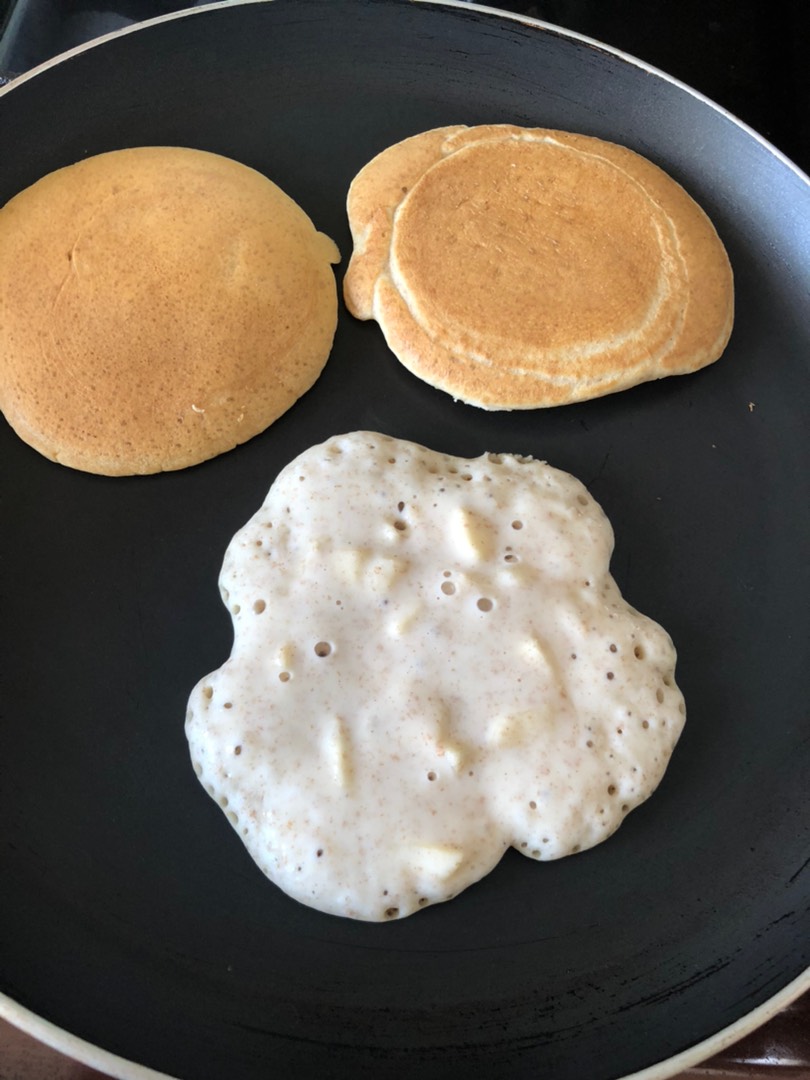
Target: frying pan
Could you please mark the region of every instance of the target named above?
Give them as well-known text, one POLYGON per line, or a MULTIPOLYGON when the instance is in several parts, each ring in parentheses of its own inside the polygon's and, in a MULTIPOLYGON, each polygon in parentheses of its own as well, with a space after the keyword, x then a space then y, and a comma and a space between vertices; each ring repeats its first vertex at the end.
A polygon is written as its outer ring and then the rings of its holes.
POLYGON ((291 1076, 551 1077, 562 1080, 671 1075, 807 988, 810 933, 810 738, 807 701, 810 504, 808 481, 810 186, 802 174, 755 134, 696 93, 622 54, 555 28, 480 8, 391 0, 279 0, 199 9, 104 40, 16 82, 0 98, 0 203, 48 171, 93 153, 136 144, 184 144, 230 155, 265 172, 297 200, 349 257, 344 201, 350 179, 373 154, 405 135, 445 123, 509 122, 571 129, 619 141, 655 160, 686 186, 714 220, 735 268, 738 315, 727 355, 705 371, 559 410, 489 414, 458 403, 415 379, 390 356, 377 327, 341 315, 332 357, 316 387, 263 435, 214 461, 180 473, 112 480, 71 471, 43 459, 1 426, 3 676, 0 736, 0 988, 4 1013, 35 1031, 125 1077, 153 1070, 189 1080, 291 1076), (541 457, 581 478, 607 511, 618 537, 612 570, 629 601, 667 627, 679 650, 678 677, 689 707, 686 729, 658 792, 599 848, 541 865, 510 851, 491 875, 452 901, 381 926, 328 917, 294 903, 263 878, 191 771, 182 728, 190 686, 228 655, 232 632, 215 584, 225 545, 261 501, 277 472, 299 452, 341 430, 375 429, 458 455, 507 450, 541 457))

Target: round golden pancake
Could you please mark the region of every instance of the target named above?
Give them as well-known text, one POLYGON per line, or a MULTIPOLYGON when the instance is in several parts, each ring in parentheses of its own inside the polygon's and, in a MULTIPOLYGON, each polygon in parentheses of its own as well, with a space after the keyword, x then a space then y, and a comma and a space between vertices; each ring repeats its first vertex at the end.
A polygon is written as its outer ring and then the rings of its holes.
POLYGON ((373 159, 354 179, 347 203, 355 247, 343 287, 347 305, 357 317, 377 319, 393 352, 413 373, 461 400, 490 409, 530 408, 562 404, 598 396, 668 375, 691 372, 717 359, 725 348, 733 323, 733 279, 725 250, 706 214, 674 180, 646 159, 622 147, 595 138, 554 131, 495 125, 436 129, 394 145, 373 159))
POLYGON ((88 472, 119 475, 179 469, 209 459, 257 435, 282 414, 315 382, 329 355, 337 322, 337 289, 331 265, 340 259, 333 241, 317 231, 303 210, 275 184, 253 169, 217 154, 180 147, 137 147, 97 155, 51 173, 17 195, 0 210, 0 408, 22 439, 48 458, 88 472))

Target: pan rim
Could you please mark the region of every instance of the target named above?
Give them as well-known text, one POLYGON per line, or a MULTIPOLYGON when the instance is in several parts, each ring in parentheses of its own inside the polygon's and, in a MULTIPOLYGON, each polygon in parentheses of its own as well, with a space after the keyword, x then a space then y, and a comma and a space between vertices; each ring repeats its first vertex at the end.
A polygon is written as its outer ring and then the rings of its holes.
MULTIPOLYGON (((687 93, 737 126, 810 186, 810 176, 782 151, 750 125, 720 104, 680 79, 630 53, 592 37, 551 22, 514 12, 501 10, 472 0, 409 0, 415 4, 477 12, 535 27, 609 54, 658 78, 687 93)), ((0 99, 21 85, 58 64, 107 42, 153 26, 216 10, 273 3, 277 0, 213 0, 213 2, 150 18, 106 33, 89 41, 68 49, 20 74, 14 76, 4 85, 0 85, 0 99)))
MULTIPOLYGON (((0 1017, 51 1048, 88 1066, 116 1077, 120 1080, 180 1080, 170 1074, 160 1072, 117 1055, 83 1039, 47 1020, 16 1002, 0 990, 0 1017)), ((715 1034, 667 1059, 616 1080, 669 1080, 685 1070, 704 1062, 755 1031, 810 990, 810 966, 765 1002, 715 1034)))
MULTIPOLYGON (((810 187, 810 176, 777 147, 743 120, 695 88, 640 58, 599 40, 548 21, 496 8, 470 0, 409 0, 427 7, 458 9, 512 21, 550 33, 607 54, 679 89, 732 123, 810 187)), ((75 1035, 19 1003, 0 989, 0 1017, 44 1044, 90 1067, 124 1080, 178 1080, 173 1076, 117 1055, 75 1035)), ((673 1056, 638 1071, 625 1075, 617 1080, 667 1080, 715 1055, 755 1031, 804 994, 810 992, 810 970, 810 966, 769 998, 728 1026, 673 1056)), ((31 79, 74 57, 108 42, 157 25, 217 10, 269 4, 276 0, 215 0, 209 3, 158 16, 117 29, 64 51, 14 77, 0 88, 0 100, 31 79)))

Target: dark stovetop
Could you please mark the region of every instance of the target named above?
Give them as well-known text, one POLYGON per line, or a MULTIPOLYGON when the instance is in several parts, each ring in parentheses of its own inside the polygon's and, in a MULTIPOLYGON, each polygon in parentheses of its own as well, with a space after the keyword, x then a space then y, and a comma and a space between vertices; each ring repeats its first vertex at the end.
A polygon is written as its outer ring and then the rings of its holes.
MULTIPOLYGON (((489 6, 533 16, 594 38, 644 60, 702 92, 766 137, 805 171, 810 171, 810 75, 804 52, 810 37, 810 7, 805 0, 646 0, 541 0, 537 2, 492 2, 489 6)), ((0 73, 20 73, 66 49, 127 24, 195 5, 183 0, 0 0, 0 13, 5 1, 7 12, 0 42, 0 73)))

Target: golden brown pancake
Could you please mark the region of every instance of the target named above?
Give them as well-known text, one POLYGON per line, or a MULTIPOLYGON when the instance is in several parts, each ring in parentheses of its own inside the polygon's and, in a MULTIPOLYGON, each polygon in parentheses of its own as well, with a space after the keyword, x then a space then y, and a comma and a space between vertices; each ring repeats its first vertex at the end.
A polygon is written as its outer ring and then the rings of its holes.
POLYGON ((16 432, 46 457, 89 472, 117 475, 179 469, 213 457, 255 436, 286 411, 317 379, 329 355, 337 321, 337 291, 331 264, 340 258, 332 240, 318 232, 300 207, 265 176, 226 157, 189 148, 142 147, 105 153, 51 173, 12 199, 0 212, 0 407, 16 432))
POLYGON ((718 359, 727 344, 733 321, 733 279, 726 252, 706 214, 676 182, 650 161, 627 149, 596 138, 550 130, 491 125, 475 127, 453 126, 425 132, 386 149, 362 169, 351 185, 347 208, 355 247, 343 286, 348 309, 360 319, 377 319, 394 354, 417 376, 463 401, 489 409, 531 408, 563 404, 599 396, 664 376, 692 372, 718 359))

